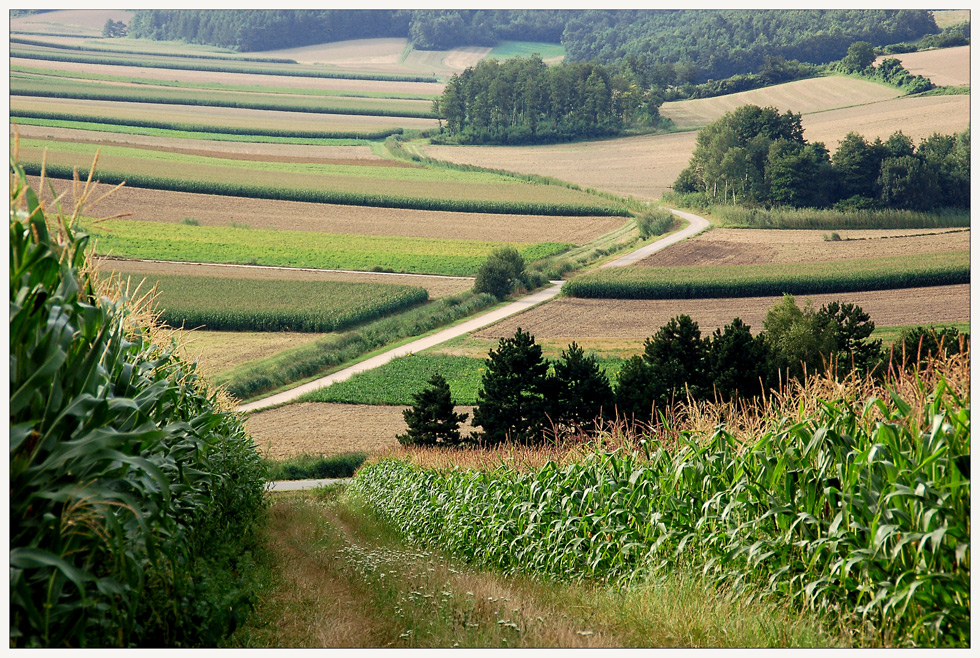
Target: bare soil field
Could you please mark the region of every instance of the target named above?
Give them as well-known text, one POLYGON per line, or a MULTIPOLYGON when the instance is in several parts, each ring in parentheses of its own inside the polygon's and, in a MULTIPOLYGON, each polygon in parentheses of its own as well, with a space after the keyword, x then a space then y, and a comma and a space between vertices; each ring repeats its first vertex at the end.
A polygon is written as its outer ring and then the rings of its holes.
POLYGON ((659 198, 687 165, 695 145, 696 132, 651 135, 543 146, 454 146, 426 145, 422 149, 427 156, 452 162, 554 177, 583 186, 641 199, 659 198))
MULTIPOLYGON (((352 452, 364 452, 373 453, 400 446, 395 436, 408 430, 401 412, 407 407, 388 406, 349 405, 328 403, 300 403, 251 414, 247 417, 246 425, 258 449, 266 458, 281 459, 306 454, 329 456, 352 452)), ((456 412, 469 414, 469 418, 460 428, 464 436, 472 431, 472 407, 457 407, 456 412)))
MULTIPOLYGON (((757 333, 761 331, 766 312, 780 297, 761 297, 693 300, 598 300, 561 297, 550 302, 476 332, 477 337, 495 339, 513 336, 518 326, 538 338, 564 341, 598 339, 642 340, 652 335, 671 318, 686 313, 698 323, 703 336, 739 317, 757 333)), ((959 285, 805 296, 796 298, 801 306, 808 298, 817 307, 834 300, 858 304, 869 314, 877 326, 923 325, 970 321, 970 285, 959 285)))
POLYGON ((663 116, 671 119, 679 130, 687 130, 699 128, 716 120, 725 114, 743 105, 752 104, 762 107, 773 106, 784 112, 789 111, 801 114, 808 114, 840 108, 873 103, 895 98, 902 94, 899 90, 885 85, 858 79, 839 76, 829 76, 803 80, 717 97, 664 103, 660 111, 663 116))
MULTIPOLYGON (((256 199, 132 188, 124 186, 89 211, 89 216, 104 217, 125 214, 131 220, 181 223, 188 218, 209 226, 245 225, 250 228, 347 234, 499 241, 523 243, 554 242, 588 243, 623 226, 627 218, 603 217, 561 217, 411 210, 256 199)), ((53 181, 57 194, 70 189, 69 181, 53 181)), ((110 186, 100 184, 94 199, 109 190, 110 186)))
POLYGON ((108 9, 87 9, 83 10, 59 10, 9 19, 10 31, 21 30, 35 32, 51 32, 56 33, 70 31, 77 31, 81 34, 87 34, 91 33, 95 36, 101 35, 102 29, 108 19, 128 23, 132 15, 131 11, 108 9))
POLYGON ((808 230, 722 229, 716 228, 672 246, 637 263, 638 266, 680 266, 699 265, 708 266, 819 262, 851 259, 924 254, 970 249, 970 231, 960 229, 852 231, 839 231, 840 241, 826 241, 827 231, 808 230))
POLYGON ((359 115, 325 114, 163 104, 84 100, 72 99, 68 105, 64 99, 17 96, 10 99, 10 112, 15 113, 21 109, 86 115, 98 119, 124 118, 175 123, 214 125, 242 128, 261 127, 265 129, 369 132, 400 127, 425 129, 437 127, 437 119, 423 119, 407 117, 390 117, 359 115))
MULTIPOLYGON (((23 139, 47 139, 65 142, 136 147, 187 154, 237 159, 291 162, 304 162, 346 164, 369 164, 373 166, 416 166, 411 164, 384 158, 374 154, 368 145, 334 146, 214 141, 124 134, 43 126, 17 125, 16 133, 23 139)), ((11 126, 11 136, 15 132, 11 126)))
MULTIPOLYGON (((141 276, 150 276, 162 274, 170 274, 233 278, 292 280, 347 281, 407 285, 422 287, 426 289, 432 299, 459 293, 471 288, 474 280, 467 278, 441 277, 388 273, 346 272, 254 266, 229 266, 210 264, 180 263, 167 263, 113 259, 98 259, 99 267, 101 272, 115 272, 137 279, 141 276)), ((228 334, 233 332, 204 332, 228 334)))
POLYGON ((110 64, 93 64, 10 58, 11 65, 108 75, 133 77, 160 80, 230 85, 251 86, 258 89, 271 87, 305 89, 333 90, 351 92, 387 92, 395 94, 441 94, 444 87, 443 83, 427 82, 412 82, 282 76, 262 74, 185 70, 168 69, 110 64))
POLYGON ((877 59, 875 64, 879 64, 883 59, 890 58, 898 59, 910 73, 928 78, 937 86, 953 86, 970 85, 970 45, 958 47, 884 56, 877 59))
POLYGON ((196 330, 181 332, 181 352, 186 359, 198 361, 199 370, 206 376, 213 376, 230 369, 252 361, 265 358, 291 348, 307 344, 321 338, 324 334, 292 332, 222 332, 196 330))
POLYGON ((899 129, 917 143, 937 132, 943 134, 956 134, 970 127, 970 95, 944 96, 905 97, 858 107, 835 110, 803 116, 802 121, 805 131, 805 138, 810 142, 822 141, 832 153, 849 132, 857 132, 870 141, 879 136, 883 141, 899 129))

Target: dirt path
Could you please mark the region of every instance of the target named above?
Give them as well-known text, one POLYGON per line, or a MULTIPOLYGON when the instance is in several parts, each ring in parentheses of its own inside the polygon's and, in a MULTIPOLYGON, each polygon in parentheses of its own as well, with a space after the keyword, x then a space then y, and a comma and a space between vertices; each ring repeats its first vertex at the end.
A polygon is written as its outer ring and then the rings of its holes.
POLYGON ((602 265, 601 268, 622 267, 631 265, 661 250, 695 235, 708 228, 709 222, 703 218, 694 214, 673 209, 669 209, 671 213, 688 221, 688 226, 677 232, 664 237, 631 253, 602 265))

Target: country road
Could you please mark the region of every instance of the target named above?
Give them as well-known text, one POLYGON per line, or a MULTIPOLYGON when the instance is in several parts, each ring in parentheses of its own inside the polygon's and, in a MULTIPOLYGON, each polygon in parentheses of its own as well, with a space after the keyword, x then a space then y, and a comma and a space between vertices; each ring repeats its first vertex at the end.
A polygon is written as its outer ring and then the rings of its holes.
MULTIPOLYGON (((564 281, 553 281, 551 286, 503 306, 456 325, 392 349, 326 376, 277 394, 237 407, 239 412, 251 412, 290 402, 309 392, 346 380, 356 374, 379 367, 396 358, 421 351, 460 336, 477 330, 554 298, 560 291, 564 281)), ((689 226, 602 266, 603 268, 629 266, 669 246, 703 231, 709 226, 709 222, 700 216, 672 209, 671 213, 688 221, 689 226)))

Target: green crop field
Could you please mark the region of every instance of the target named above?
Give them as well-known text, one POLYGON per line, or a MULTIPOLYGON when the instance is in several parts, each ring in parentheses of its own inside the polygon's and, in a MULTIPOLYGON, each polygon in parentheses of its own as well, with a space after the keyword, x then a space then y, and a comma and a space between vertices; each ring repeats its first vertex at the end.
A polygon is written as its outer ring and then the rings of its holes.
MULTIPOLYGON (((260 198, 372 206, 475 212, 577 216, 628 214, 622 205, 614 201, 562 186, 534 184, 491 173, 419 168, 327 165, 230 160, 124 147, 102 147, 96 178, 107 184, 124 181, 134 187, 260 198)), ((45 151, 50 176, 70 178, 73 167, 86 172, 99 145, 24 140, 20 146, 19 157, 31 175, 38 173, 45 151)))
POLYGON ((22 78, 18 76, 10 79, 9 91, 11 96, 20 96, 186 105, 329 114, 342 114, 423 118, 435 118, 429 101, 370 99, 357 99, 334 97, 327 101, 322 98, 252 92, 177 89, 128 84, 106 84, 102 82, 90 82, 35 76, 22 78))
POLYGON ((612 268, 574 278, 564 286, 563 293, 574 297, 632 299, 710 298, 763 296, 787 293, 796 295, 874 290, 966 283, 970 282, 970 252, 965 250, 909 257, 903 256, 810 263, 803 267, 796 264, 720 266, 707 268, 694 266, 686 267, 612 268))
MULTIPOLYGON (((138 259, 151 259, 190 262, 230 263, 368 271, 375 270, 460 276, 473 275, 492 250, 508 243, 300 232, 175 224, 112 219, 98 222, 87 222, 83 225, 97 241, 97 254, 138 259)), ((511 244, 530 262, 568 249, 571 245, 557 243, 511 244)))
POLYGON ((528 57, 537 54, 544 60, 565 56, 565 48, 560 44, 540 42, 514 41, 502 41, 487 55, 487 59, 494 58, 500 60, 517 57, 528 57))
POLYGON ((403 285, 329 281, 308 281, 249 278, 247 272, 237 278, 188 275, 155 274, 151 276, 120 275, 131 282, 131 289, 144 280, 141 290, 157 289, 156 304, 161 320, 170 326, 191 328, 202 327, 213 330, 327 332, 342 330, 427 301, 427 292, 422 288, 403 285))

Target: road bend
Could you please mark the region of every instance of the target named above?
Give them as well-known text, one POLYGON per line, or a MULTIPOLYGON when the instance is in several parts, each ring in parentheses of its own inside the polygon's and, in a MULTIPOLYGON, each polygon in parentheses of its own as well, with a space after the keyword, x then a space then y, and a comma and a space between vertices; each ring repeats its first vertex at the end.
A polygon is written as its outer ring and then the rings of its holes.
MULTIPOLYGON (((552 285, 523 298, 454 326, 392 349, 326 376, 277 394, 237 407, 239 412, 250 412, 290 402, 309 392, 346 380, 356 374, 379 367, 396 358, 421 351, 462 335, 475 331, 549 300, 558 295, 565 281, 551 281, 552 285)), ((629 266, 669 246, 701 232, 709 226, 709 222, 700 216, 678 210, 670 209, 673 214, 688 221, 689 225, 683 229, 643 247, 627 255, 604 264, 603 268, 629 266)))

